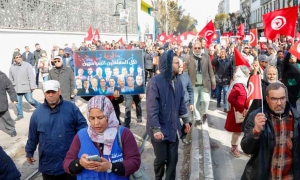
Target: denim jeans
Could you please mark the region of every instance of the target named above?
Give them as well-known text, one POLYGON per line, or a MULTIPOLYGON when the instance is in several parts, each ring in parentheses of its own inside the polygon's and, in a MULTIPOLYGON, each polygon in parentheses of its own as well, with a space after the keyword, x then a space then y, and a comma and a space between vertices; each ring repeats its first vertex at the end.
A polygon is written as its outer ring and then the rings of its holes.
POLYGON ((34 99, 33 99, 31 91, 30 93, 18 93, 17 96, 18 102, 16 106, 17 108, 17 116, 19 117, 23 117, 23 108, 22 106, 23 94, 27 102, 36 108, 40 105, 40 103, 34 99))
POLYGON ((131 114, 132 102, 133 100, 136 106, 136 109, 137 121, 142 121, 142 114, 141 101, 139 97, 139 95, 124 95, 125 103, 125 115, 124 119, 125 123, 124 126, 126 127, 130 127, 131 119, 131 114))
POLYGON ((221 95, 223 89, 223 108, 227 108, 227 100, 226 96, 228 89, 229 86, 227 85, 216 85, 216 89, 217 103, 220 104, 221 100, 221 95))
POLYGON ((38 87, 39 83, 39 70, 36 66, 35 68, 36 78, 36 84, 38 87))
POLYGON ((48 76, 44 76, 43 79, 44 82, 48 81, 48 77, 50 76, 46 75, 48 76))

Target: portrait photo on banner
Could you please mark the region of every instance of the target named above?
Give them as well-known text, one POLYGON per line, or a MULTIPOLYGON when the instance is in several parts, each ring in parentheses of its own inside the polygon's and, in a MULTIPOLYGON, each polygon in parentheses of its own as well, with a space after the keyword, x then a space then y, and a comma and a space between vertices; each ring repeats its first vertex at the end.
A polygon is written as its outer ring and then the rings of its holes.
POLYGON ((101 50, 97 51, 75 51, 74 56, 74 64, 75 86, 78 96, 110 95, 112 95, 114 91, 118 90, 120 94, 141 94, 145 93, 145 84, 144 65, 144 61, 142 57, 142 50, 101 50))

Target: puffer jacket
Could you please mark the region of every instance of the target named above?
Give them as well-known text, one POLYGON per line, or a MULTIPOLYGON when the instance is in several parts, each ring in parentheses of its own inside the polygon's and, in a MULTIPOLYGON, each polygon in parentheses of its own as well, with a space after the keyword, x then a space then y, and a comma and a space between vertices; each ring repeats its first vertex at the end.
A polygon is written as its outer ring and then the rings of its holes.
POLYGON ((149 80, 146 93, 147 97, 146 106, 147 118, 147 122, 146 126, 147 132, 151 138, 154 138, 153 133, 153 129, 159 128, 164 135, 164 141, 176 142, 177 132, 179 132, 181 137, 181 128, 180 117, 183 118, 188 117, 187 111, 184 100, 184 92, 183 88, 182 83, 179 78, 173 77, 172 68, 172 64, 174 53, 171 49, 170 51, 164 53, 161 58, 159 64, 160 69, 159 69, 161 73, 155 76, 149 80))

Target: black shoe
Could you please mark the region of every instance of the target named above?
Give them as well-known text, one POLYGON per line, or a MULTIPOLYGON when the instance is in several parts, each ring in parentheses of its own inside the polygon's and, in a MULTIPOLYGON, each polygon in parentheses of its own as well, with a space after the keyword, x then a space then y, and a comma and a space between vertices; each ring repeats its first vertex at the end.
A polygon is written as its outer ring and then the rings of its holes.
POLYGON ((216 95, 212 95, 212 98, 215 99, 216 97, 216 95))
POLYGON ((201 125, 202 124, 202 120, 196 120, 195 123, 195 125, 201 125))
POLYGON ((221 107, 220 103, 217 103, 217 108, 220 108, 221 107))
POLYGON ((183 138, 182 141, 183 144, 188 145, 190 143, 185 139, 187 138, 183 138))
POLYGON ((16 133, 15 129, 11 135, 11 137, 15 137, 17 135, 17 131, 16 133))
POLYGON ((224 108, 224 112, 227 113, 227 108, 224 108))
POLYGON ((207 119, 207 115, 205 113, 202 117, 203 124, 207 119))
POLYGON ((25 117, 21 116, 19 117, 18 117, 14 120, 17 121, 18 121, 24 118, 25 117))

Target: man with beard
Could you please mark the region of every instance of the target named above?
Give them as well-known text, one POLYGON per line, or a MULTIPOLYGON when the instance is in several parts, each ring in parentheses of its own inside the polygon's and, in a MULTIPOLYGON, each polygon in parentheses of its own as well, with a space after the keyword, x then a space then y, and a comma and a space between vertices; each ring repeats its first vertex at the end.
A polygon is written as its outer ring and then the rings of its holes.
POLYGON ((196 42, 193 47, 193 53, 188 56, 185 60, 186 64, 184 71, 186 71, 189 75, 192 82, 194 93, 194 111, 193 111, 195 119, 197 124, 200 124, 205 121, 207 117, 207 113, 209 105, 210 99, 211 90, 215 89, 216 85, 215 77, 211 63, 209 57, 206 53, 201 53, 202 48, 200 43, 196 42), (202 120, 200 116, 200 114, 202 116, 202 120), (201 102, 201 107, 200 105, 201 102))
POLYGON ((181 82, 178 78, 179 64, 179 60, 177 56, 174 56, 173 50, 170 50, 163 54, 160 61, 160 74, 155 76, 149 80, 146 93, 147 93, 146 109, 147 115, 147 122, 146 127, 148 135, 151 137, 151 141, 154 149, 155 158, 154 165, 155 179, 161 180, 163 178, 166 167, 166 172, 165 179, 170 180, 176 180, 176 167, 178 159, 178 154, 179 136, 181 136, 181 127, 180 118, 182 118, 186 126, 185 131, 187 134, 190 130, 190 126, 188 122, 188 116, 184 100, 184 90, 181 82))
POLYGON ((73 139, 77 132, 81 129, 87 127, 87 122, 79 109, 74 103, 63 100, 61 95, 60 84, 57 80, 51 80, 44 82, 43 89, 45 100, 43 104, 33 112, 30 121, 28 137, 27 143, 25 148, 27 161, 31 166, 36 161, 34 158, 34 153, 38 144, 39 154, 39 172, 42 172, 43 179, 52 180, 68 179, 69 180, 76 180, 76 176, 68 175, 64 170, 62 164, 73 139))
POLYGON ((282 83, 276 82, 271 84, 267 87, 264 107, 254 111, 249 115, 244 131, 244 136, 241 142, 241 147, 246 154, 251 154, 251 157, 246 166, 243 174, 241 178, 243 180, 248 180, 257 179, 261 180, 266 179, 300 179, 300 166, 298 165, 300 162, 300 149, 299 142, 300 116, 296 109, 291 106, 287 100, 288 96, 287 89, 282 83))

